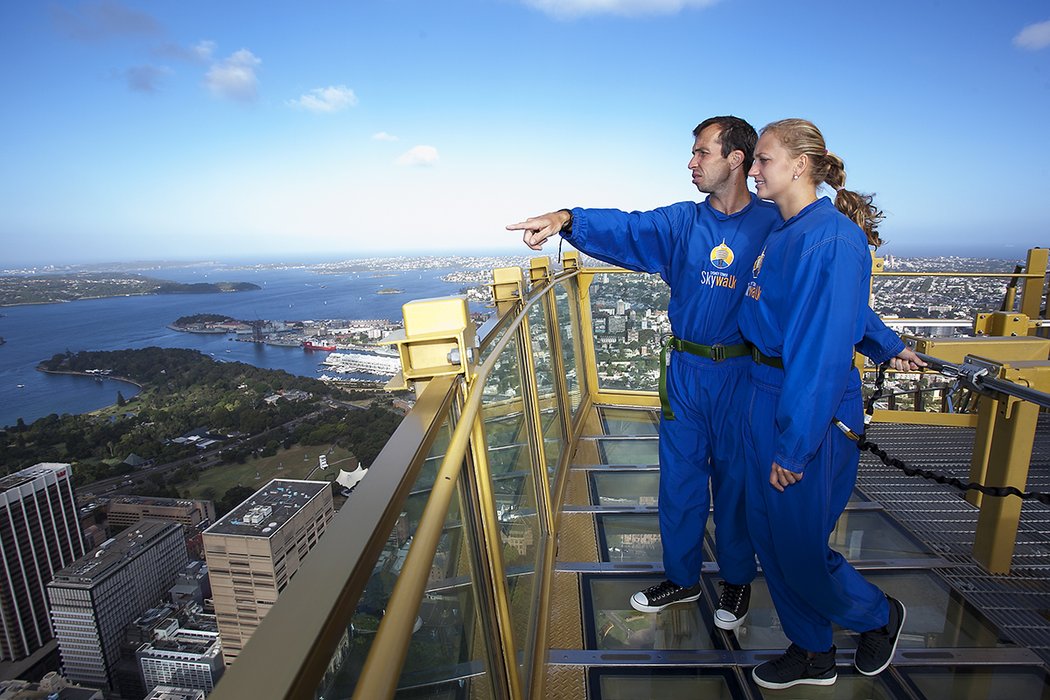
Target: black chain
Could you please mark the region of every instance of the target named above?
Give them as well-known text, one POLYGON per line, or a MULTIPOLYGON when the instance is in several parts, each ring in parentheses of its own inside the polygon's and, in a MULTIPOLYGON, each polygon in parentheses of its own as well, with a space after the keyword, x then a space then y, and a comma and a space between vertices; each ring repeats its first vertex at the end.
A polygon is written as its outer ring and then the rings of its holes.
MULTIPOLYGON (((1034 492, 1024 492, 1014 487, 993 487, 973 482, 963 482, 961 479, 925 469, 910 467, 902 460, 892 457, 875 443, 866 439, 865 435, 859 435, 856 440, 858 448, 862 451, 867 451, 877 456, 885 465, 895 467, 908 476, 919 476, 943 485, 948 485, 963 491, 977 491, 988 496, 1003 497, 1013 495, 1025 500, 1033 500, 1050 505, 1050 493, 1034 492)), ((875 401, 882 396, 887 364, 880 364, 875 383, 875 389, 866 406, 865 411, 869 416, 873 414, 875 401)))
POLYGON ((874 411, 874 405, 877 400, 882 397, 884 390, 884 383, 886 371, 888 364, 885 363, 878 365, 875 383, 875 388, 868 400, 865 407, 865 413, 869 416, 873 415, 874 411))
POLYGON ((862 436, 857 442, 858 449, 868 451, 880 458, 884 464, 898 468, 905 474, 909 476, 917 476, 934 481, 940 484, 954 487, 962 491, 976 491, 989 496, 1003 497, 1013 495, 1025 500, 1034 500, 1050 505, 1050 494, 1038 492, 1023 492, 1014 487, 993 487, 973 482, 964 482, 956 477, 952 477, 936 472, 919 468, 908 467, 906 463, 896 458, 891 457, 876 444, 862 436))

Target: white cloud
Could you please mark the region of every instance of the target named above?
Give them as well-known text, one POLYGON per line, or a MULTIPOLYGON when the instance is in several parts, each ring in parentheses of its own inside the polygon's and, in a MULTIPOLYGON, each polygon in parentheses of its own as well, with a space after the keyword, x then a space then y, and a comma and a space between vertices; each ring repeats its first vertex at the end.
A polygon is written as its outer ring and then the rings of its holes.
POLYGON ((400 139, 396 136, 388 133, 384 131, 381 131, 373 134, 372 139, 379 141, 394 142, 400 139))
POLYGON ((1020 48, 1032 50, 1038 50, 1050 46, 1050 20, 1042 22, 1028 25, 1021 30, 1021 31, 1013 40, 1014 45, 1020 48))
POLYGON ((439 158, 437 149, 431 146, 423 145, 418 145, 401 155, 396 162, 398 165, 411 166, 431 166, 438 162, 439 158))
POLYGON ((572 18, 586 15, 609 14, 627 16, 633 16, 659 14, 674 14, 687 7, 705 7, 713 4, 719 0, 524 0, 525 4, 540 10, 550 15, 561 18, 572 18))
POLYGON ((216 46, 216 42, 209 40, 203 40, 189 48, 189 52, 195 59, 203 62, 210 60, 216 46))
POLYGON ((291 106, 304 109, 316 113, 332 113, 357 105, 358 100, 353 90, 341 85, 314 89, 294 100, 289 100, 287 104, 291 106))
POLYGON ((205 77, 205 84, 214 96, 247 102, 252 101, 256 98, 258 81, 255 71, 256 67, 262 63, 250 50, 240 49, 229 57, 212 65, 205 77))

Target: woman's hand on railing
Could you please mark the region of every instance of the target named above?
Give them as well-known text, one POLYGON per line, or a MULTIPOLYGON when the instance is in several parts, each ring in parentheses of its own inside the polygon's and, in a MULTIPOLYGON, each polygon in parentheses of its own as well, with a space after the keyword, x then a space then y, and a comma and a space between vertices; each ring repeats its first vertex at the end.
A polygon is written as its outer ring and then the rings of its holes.
POLYGON ((902 351, 889 361, 890 367, 898 371, 915 371, 927 365, 912 348, 906 347, 902 351))
POLYGON ((515 231, 523 231, 523 242, 534 250, 540 250, 547 239, 559 233, 571 220, 571 213, 567 210, 563 209, 534 217, 531 217, 522 222, 507 225, 505 229, 515 231))

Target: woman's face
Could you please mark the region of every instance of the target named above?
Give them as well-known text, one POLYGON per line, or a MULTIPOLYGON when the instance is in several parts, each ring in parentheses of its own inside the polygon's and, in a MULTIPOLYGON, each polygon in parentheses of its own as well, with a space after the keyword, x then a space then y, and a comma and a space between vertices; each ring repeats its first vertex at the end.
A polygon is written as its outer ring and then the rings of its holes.
POLYGON ((756 146, 754 163, 748 174, 754 179, 757 193, 760 198, 774 201, 783 196, 794 180, 798 158, 791 155, 774 133, 766 132, 759 139, 756 146))

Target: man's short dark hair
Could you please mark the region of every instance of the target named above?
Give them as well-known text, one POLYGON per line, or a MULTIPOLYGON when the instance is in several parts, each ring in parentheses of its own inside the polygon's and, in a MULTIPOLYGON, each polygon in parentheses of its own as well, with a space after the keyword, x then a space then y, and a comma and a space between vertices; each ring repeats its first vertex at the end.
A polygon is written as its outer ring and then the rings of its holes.
POLYGON ((693 131, 694 138, 699 136, 704 129, 710 126, 718 126, 720 130, 720 139, 722 146, 722 157, 728 157, 733 150, 740 150, 744 155, 744 170, 745 174, 750 171, 754 158, 754 153, 758 137, 755 129, 746 121, 734 116, 719 116, 706 119, 699 124, 693 131))

